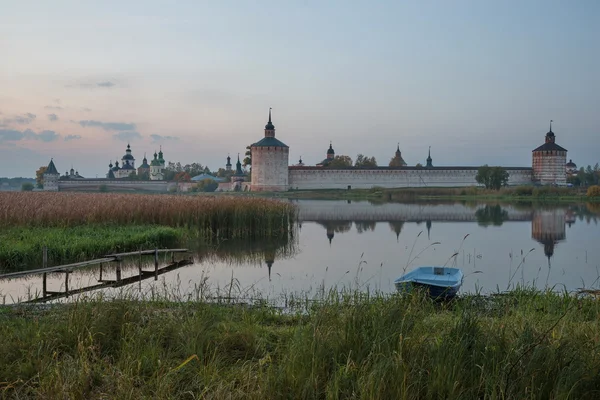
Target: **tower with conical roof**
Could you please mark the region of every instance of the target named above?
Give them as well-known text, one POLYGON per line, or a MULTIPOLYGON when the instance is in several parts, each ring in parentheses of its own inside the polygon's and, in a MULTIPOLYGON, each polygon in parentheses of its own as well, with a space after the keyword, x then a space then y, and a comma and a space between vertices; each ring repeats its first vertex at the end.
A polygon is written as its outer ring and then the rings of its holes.
POLYGON ((566 185, 566 162, 567 150, 555 143, 556 136, 552 129, 552 121, 551 119, 549 131, 545 134, 545 143, 533 150, 532 155, 533 181, 543 185, 555 185, 562 186, 566 185))
POLYGON ((268 123, 265 126, 263 139, 251 145, 251 190, 256 191, 284 191, 288 189, 288 181, 289 149, 287 145, 275 138, 275 127, 272 121, 270 107, 268 123))
POLYGON ((43 191, 59 191, 58 183, 60 175, 52 159, 51 159, 46 170, 43 175, 43 191))
POLYGON ((237 191, 241 190, 242 188, 242 184, 246 179, 246 175, 242 169, 242 162, 241 164, 239 153, 238 154, 235 173, 231 176, 232 190, 237 191))
POLYGON ((402 157, 401 152, 399 148, 399 144, 398 142, 397 149, 394 156, 390 161, 389 166, 392 167, 403 167, 407 165, 403 158, 402 157))
POLYGON ((426 168, 431 168, 433 167, 431 155, 430 151, 431 147, 430 145, 429 147, 428 156, 426 160, 426 168))

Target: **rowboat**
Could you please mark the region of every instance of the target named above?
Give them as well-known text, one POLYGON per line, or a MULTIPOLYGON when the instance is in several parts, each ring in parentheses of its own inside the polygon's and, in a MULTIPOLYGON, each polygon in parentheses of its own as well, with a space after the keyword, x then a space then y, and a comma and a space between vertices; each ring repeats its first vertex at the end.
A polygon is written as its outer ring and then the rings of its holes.
POLYGON ((394 281, 397 290, 402 293, 406 293, 418 288, 422 289, 427 291, 430 297, 437 299, 450 299, 455 297, 462 284, 463 278, 463 274, 461 270, 457 268, 430 266, 422 266, 401 276, 394 281))

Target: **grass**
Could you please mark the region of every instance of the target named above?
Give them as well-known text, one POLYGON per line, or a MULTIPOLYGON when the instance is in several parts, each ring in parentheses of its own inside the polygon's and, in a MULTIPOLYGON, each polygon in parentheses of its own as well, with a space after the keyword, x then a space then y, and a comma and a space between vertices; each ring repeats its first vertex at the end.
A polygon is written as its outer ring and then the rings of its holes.
POLYGON ((122 227, 111 225, 89 225, 73 227, 68 229, 53 227, 11 227, 0 230, 0 270, 5 272, 23 270, 28 268, 41 267, 43 247, 48 247, 48 259, 53 266, 71 262, 83 261, 114 252, 119 252, 176 246, 184 238, 185 232, 180 229, 162 226, 144 225, 137 225, 122 227))
POLYGON ((0 308, 0 378, 0 396, 8 398, 37 398, 52 399, 75 398, 145 398, 276 399, 280 398, 461 399, 500 399, 597 398, 600 392, 600 302, 559 293, 517 290, 501 296, 466 296, 448 304, 435 303, 417 293, 407 296, 332 291, 317 302, 300 301, 305 307, 294 312, 263 306, 251 307, 209 304, 203 301, 173 302, 168 298, 142 302, 120 299, 111 301, 98 299, 40 308, 0 308))

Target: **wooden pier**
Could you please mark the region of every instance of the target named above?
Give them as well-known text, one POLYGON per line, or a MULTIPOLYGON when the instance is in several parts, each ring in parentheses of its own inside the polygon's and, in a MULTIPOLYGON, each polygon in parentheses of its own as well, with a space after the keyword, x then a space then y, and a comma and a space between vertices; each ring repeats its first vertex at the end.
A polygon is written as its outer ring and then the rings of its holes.
POLYGON ((47 247, 43 247, 43 264, 42 268, 35 269, 4 274, 0 275, 0 279, 15 279, 25 277, 31 275, 42 275, 42 297, 28 301, 26 302, 43 302, 60 298, 68 297, 71 295, 107 287, 118 287, 122 286, 153 277, 157 280, 159 275, 182 266, 191 264, 191 260, 187 259, 176 261, 175 254, 180 253, 188 253, 188 249, 158 249, 109 254, 101 258, 70 264, 48 267, 47 247), (94 265, 99 265, 99 276, 98 280, 99 284, 77 289, 69 289, 69 274, 76 270, 82 269, 94 265), (65 291, 51 291, 47 289, 47 273, 65 273, 65 291), (139 256, 138 265, 138 275, 126 278, 122 278, 122 263, 124 258, 139 256), (154 268, 151 272, 143 270, 142 256, 149 256, 154 255, 154 268), (112 263, 116 263, 115 270, 115 279, 104 279, 104 266, 112 263), (159 269, 159 254, 171 253, 171 264, 159 269))

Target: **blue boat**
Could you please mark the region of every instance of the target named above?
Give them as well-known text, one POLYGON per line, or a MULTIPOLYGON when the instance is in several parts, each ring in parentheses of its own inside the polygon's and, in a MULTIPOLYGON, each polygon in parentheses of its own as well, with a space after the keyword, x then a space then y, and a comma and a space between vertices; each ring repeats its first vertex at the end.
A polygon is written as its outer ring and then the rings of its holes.
POLYGON ((428 266, 422 266, 398 278, 394 282, 397 290, 402 293, 406 293, 411 291, 416 288, 420 288, 427 291, 430 297, 437 299, 450 299, 455 297, 462 284, 463 278, 463 274, 461 270, 457 268, 428 266))

